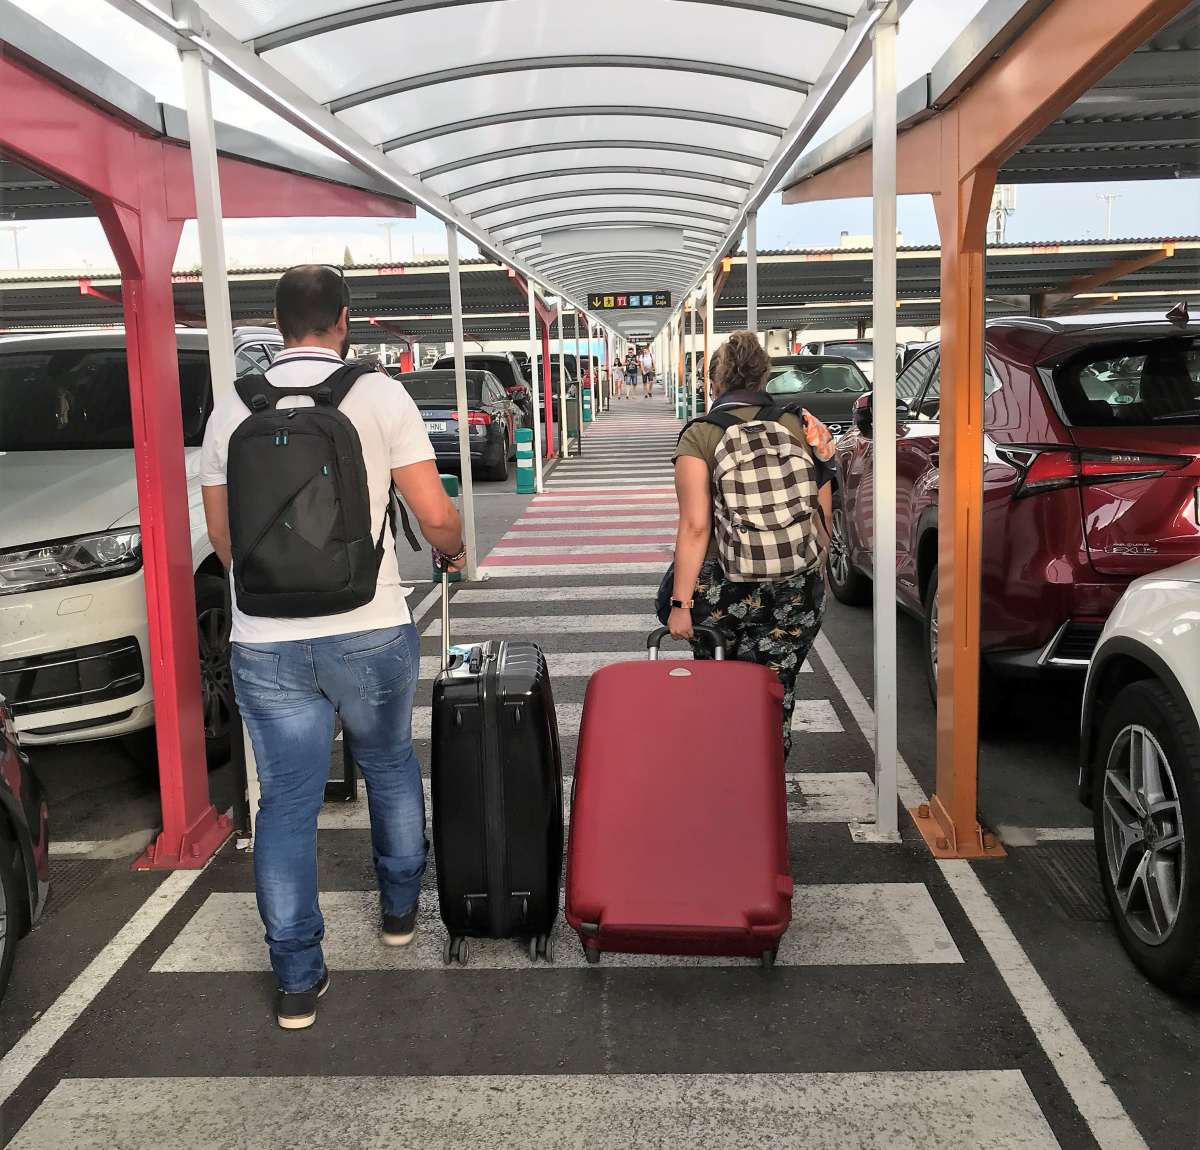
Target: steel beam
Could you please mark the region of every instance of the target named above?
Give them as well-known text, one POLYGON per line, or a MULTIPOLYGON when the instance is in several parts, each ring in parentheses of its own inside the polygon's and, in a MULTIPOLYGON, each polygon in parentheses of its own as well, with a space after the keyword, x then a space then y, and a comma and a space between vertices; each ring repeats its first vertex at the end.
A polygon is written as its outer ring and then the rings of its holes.
POLYGON ((534 108, 522 108, 444 123, 389 139, 378 145, 385 152, 475 129, 549 119, 612 117, 640 117, 704 123, 713 126, 782 137, 783 127, 745 117, 681 108, 629 105, 588 105, 584 104, 534 108))
POLYGON ((472 468, 471 464, 469 411, 466 385, 462 304, 458 249, 458 237, 456 229, 447 224, 446 233, 452 320, 454 368, 456 380, 456 404, 462 500, 462 518, 464 526, 464 542, 467 555, 466 578, 471 582, 478 578, 472 468))
POLYGON ((754 85, 778 88, 804 95, 809 93, 813 83, 793 76, 716 61, 684 59, 674 57, 630 54, 579 54, 520 57, 501 60, 483 60, 430 72, 402 77, 337 97, 327 103, 328 110, 335 114, 374 101, 438 85, 482 77, 533 71, 591 68, 617 68, 633 70, 658 70, 729 79, 754 85))
POLYGON ((524 183, 538 182, 563 177, 609 175, 651 175, 683 180, 715 184, 747 190, 752 186, 749 182, 731 177, 688 169, 674 169, 643 165, 583 165, 566 168, 542 170, 526 173, 519 173, 448 192, 446 199, 453 202, 471 195, 524 183))
POLYGON ((642 150, 695 155, 755 167, 761 164, 763 158, 755 155, 702 145, 650 139, 582 139, 550 140, 465 156, 421 171, 416 175, 424 181, 479 165, 532 155, 566 151, 611 150, 642 150))
POLYGON ((610 196, 622 197, 639 196, 675 199, 683 201, 706 203, 735 209, 740 201, 691 191, 633 187, 604 187, 572 189, 536 194, 481 208, 471 213, 476 220, 499 211, 559 200, 573 200, 583 197, 610 196))

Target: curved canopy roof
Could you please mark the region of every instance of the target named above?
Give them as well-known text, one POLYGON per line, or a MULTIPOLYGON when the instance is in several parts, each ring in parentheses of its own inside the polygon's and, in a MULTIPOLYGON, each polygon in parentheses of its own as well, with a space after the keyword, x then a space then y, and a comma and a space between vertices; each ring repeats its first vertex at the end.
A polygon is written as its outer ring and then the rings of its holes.
MULTIPOLYGON (((669 291, 674 305, 718 256, 735 248, 749 208, 757 207, 818 127, 870 51, 866 35, 876 15, 873 0, 604 0, 603 5, 557 0, 202 0, 206 19, 237 40, 271 70, 474 224, 468 236, 577 303, 593 292, 669 291)), ((656 331, 669 311, 655 308, 654 313, 615 312, 617 328, 656 331)))

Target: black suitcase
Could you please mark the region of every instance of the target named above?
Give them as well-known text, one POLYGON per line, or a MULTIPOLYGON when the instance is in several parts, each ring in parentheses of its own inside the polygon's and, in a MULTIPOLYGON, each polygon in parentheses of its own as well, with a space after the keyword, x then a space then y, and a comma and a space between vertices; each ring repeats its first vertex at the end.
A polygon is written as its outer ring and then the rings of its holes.
POLYGON ((540 647, 530 642, 490 642, 448 655, 448 590, 443 579, 443 669, 433 684, 431 802, 437 879, 441 913, 448 932, 443 961, 467 963, 470 937, 528 938, 530 959, 554 960, 550 934, 558 914, 563 853, 563 798, 559 736, 547 665, 540 647))

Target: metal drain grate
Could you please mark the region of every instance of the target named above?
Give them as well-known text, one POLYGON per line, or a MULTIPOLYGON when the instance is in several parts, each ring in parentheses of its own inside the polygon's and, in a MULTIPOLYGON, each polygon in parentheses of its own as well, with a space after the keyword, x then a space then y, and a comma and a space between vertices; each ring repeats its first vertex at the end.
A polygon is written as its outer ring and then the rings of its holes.
POLYGON ((1057 843, 1043 845, 1023 852, 1048 881, 1047 885, 1059 906, 1069 918, 1080 921, 1107 921, 1110 915, 1098 874, 1095 849, 1091 843, 1057 843))
POLYGON ((50 865, 50 896, 47 908, 47 915, 60 911, 86 889, 112 865, 112 860, 72 859, 52 859, 50 865))

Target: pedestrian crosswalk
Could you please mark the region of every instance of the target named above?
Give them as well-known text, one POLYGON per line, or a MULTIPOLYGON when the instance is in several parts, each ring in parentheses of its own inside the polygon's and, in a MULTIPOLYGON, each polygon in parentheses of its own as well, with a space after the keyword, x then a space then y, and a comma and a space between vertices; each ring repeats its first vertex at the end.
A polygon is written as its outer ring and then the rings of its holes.
MULTIPOLYGON (((419 931, 407 949, 380 945, 366 801, 326 804, 319 821, 325 959, 334 977, 311 1042, 271 1031, 267 955, 247 857, 222 854, 138 957, 140 980, 120 984, 121 1049, 141 1050, 169 1014, 173 1035, 128 1067, 92 1036, 76 1041, 72 1073, 43 1098, 10 1144, 13 1150, 88 1149, 169 1144, 180 1148, 306 1146, 493 1150, 783 1146, 922 1150, 941 1143, 1048 1150, 1058 1144, 1044 1108, 1054 1070, 1030 1052, 1033 1041, 960 915, 943 913, 952 902, 940 873, 918 845, 856 845, 846 826, 873 821, 870 753, 827 667, 814 657, 800 678, 786 784, 794 892, 792 922, 769 974, 749 960, 609 954, 593 969, 561 916, 554 930, 554 963, 531 962, 522 940, 471 940, 468 964, 445 966, 433 858, 422 889, 419 931), (192 1026, 247 1042, 175 1041, 192 1026), (986 1041, 962 1043, 987 1018, 986 1041)), ((483 563, 486 581, 453 592, 450 641, 459 644, 502 638, 533 639, 546 651, 562 738, 565 822, 569 825, 575 749, 588 678, 605 665, 645 657, 654 594, 671 552, 676 516, 669 461, 677 425, 658 402, 606 414, 586 432, 584 457, 562 463, 483 563), (663 484, 621 483, 627 450, 662 458, 663 484)), ((431 683, 440 666, 441 620, 424 622, 413 736, 428 776, 431 683)), ((662 658, 689 659, 687 647, 671 643, 662 658)), ((1060 1103, 1047 1113, 1075 1136, 1060 1103)))

